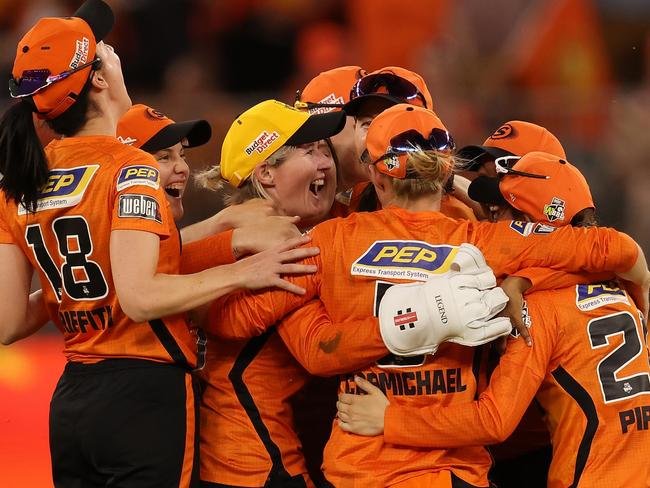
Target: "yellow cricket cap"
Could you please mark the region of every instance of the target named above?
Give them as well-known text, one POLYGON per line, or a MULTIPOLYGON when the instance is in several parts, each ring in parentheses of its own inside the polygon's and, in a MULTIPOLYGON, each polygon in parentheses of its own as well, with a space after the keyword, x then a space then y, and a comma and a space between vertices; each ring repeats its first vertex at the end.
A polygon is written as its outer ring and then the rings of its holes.
POLYGON ((220 167, 222 177, 235 187, 239 187, 252 173, 255 167, 284 145, 295 146, 306 144, 331 137, 341 131, 345 124, 345 115, 342 111, 311 115, 276 100, 266 100, 254 106, 243 113, 234 121, 226 135, 222 146, 220 167))

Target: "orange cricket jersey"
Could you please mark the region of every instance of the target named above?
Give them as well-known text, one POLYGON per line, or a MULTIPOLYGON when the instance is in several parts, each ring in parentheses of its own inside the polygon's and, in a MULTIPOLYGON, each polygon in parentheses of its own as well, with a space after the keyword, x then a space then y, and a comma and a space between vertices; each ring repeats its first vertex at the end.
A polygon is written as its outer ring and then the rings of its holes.
POLYGON ((301 450, 301 444, 294 430, 292 410, 289 401, 290 397, 305 385, 308 375, 287 350, 277 333, 270 329, 264 334, 248 340, 223 340, 210 335, 206 366, 200 374, 206 385, 201 404, 200 452, 201 480, 219 484, 252 487, 263 487, 271 475, 283 477, 306 477, 307 470, 301 450))
MULTIPOLYGON (((497 276, 502 276, 528 266, 551 266, 557 269, 596 271, 604 268, 621 271, 630 269, 637 256, 637 246, 626 236, 610 229, 560 229, 552 233, 524 235, 509 223, 494 224, 451 220, 436 212, 413 213, 393 207, 376 212, 355 214, 346 219, 331 220, 316 226, 312 232, 312 245, 320 247, 322 253, 304 262, 317 265, 317 274, 289 278, 307 290, 302 296, 278 290, 256 293, 238 292, 216 301, 211 310, 210 330, 218 336, 243 339, 262 333, 286 314, 316 296, 320 297, 332 321, 363 320, 373 316, 386 288, 393 282, 420 280, 448 270, 459 243, 470 242, 481 248, 497 276), (592 249, 591 253, 574 253, 579 244, 592 249)), ((335 425, 325 454, 324 467, 327 478, 338 487, 354 481, 355 486, 388 486, 418 474, 450 468, 459 478, 476 485, 486 486, 490 458, 482 448, 455 450, 406 449, 384 444, 382 437, 362 438, 345 434, 335 425)), ((361 371, 367 378, 384 386, 391 400, 408 405, 467 403, 474 399, 476 384, 472 370, 474 350, 447 343, 433 359, 417 365, 387 364, 383 367, 374 365, 361 371)), ((341 383, 341 391, 352 388, 349 377, 341 383)))
POLYGON ((520 340, 510 340, 505 354, 490 380, 490 386, 476 402, 453 409, 388 407, 385 418, 385 441, 402 445, 455 447, 500 441, 512 431, 535 395, 545 411, 553 446, 553 456, 548 479, 548 488, 585 487, 650 487, 650 360, 646 346, 647 332, 636 307, 627 294, 616 286, 601 283, 592 285, 579 285, 561 290, 534 293, 527 297, 524 317, 533 338, 533 347, 529 348, 520 340))
POLYGON ((49 167, 49 178, 39 197, 37 212, 31 213, 0 196, 0 242, 18 245, 39 274, 49 315, 63 334, 65 343, 64 354, 69 361, 91 363, 108 358, 140 358, 163 362, 176 362, 193 367, 197 354, 184 318, 180 315, 143 323, 135 323, 126 316, 120 307, 113 282, 109 249, 110 234, 114 230, 137 230, 155 233, 161 237, 158 272, 174 274, 179 272, 180 248, 178 234, 159 181, 159 171, 153 156, 106 136, 86 136, 54 140, 45 149, 49 167))

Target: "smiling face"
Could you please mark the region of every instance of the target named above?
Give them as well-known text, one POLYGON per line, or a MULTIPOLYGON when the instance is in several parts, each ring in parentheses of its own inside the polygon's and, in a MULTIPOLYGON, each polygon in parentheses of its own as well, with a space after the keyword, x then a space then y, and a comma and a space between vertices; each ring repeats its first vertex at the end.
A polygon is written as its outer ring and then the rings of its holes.
POLYGON ((179 143, 171 147, 152 153, 160 166, 160 180, 166 194, 167 199, 170 203, 174 220, 179 220, 183 215, 184 211, 182 203, 182 199, 189 175, 189 167, 185 159, 183 144, 179 143))
POLYGON ((268 194, 276 202, 286 216, 301 216, 300 228, 308 228, 324 220, 327 216, 333 203, 336 190, 336 173, 332 156, 328 144, 322 140, 317 142, 299 146, 291 151, 287 157, 278 165, 266 167, 266 176, 261 178, 268 194))

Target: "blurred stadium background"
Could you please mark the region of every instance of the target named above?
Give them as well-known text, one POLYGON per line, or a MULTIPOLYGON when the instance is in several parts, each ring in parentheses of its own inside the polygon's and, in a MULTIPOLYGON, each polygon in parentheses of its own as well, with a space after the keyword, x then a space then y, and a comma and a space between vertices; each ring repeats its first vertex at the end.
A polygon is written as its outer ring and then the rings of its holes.
MULTIPOLYGON (((401 65, 424 75, 434 99, 435 109, 461 146, 481 142, 502 122, 522 118, 545 126, 560 138, 571 161, 582 169, 591 183, 601 222, 628 232, 650 251, 650 136, 650 4, 649 0, 328 0, 107 0, 117 13, 116 27, 108 39, 118 52, 133 101, 151 105, 177 120, 205 118, 213 124, 214 136, 208 145, 188 153, 192 171, 218 162, 222 137, 236 115, 258 101, 273 97, 292 104, 295 92, 320 71, 355 63, 371 71, 387 65, 401 65)), ((63 365, 61 336, 51 327, 36 336, 10 347, 0 346, 0 487, 51 487, 47 435, 47 413, 50 396, 63 365)), ((8 79, 17 41, 39 16, 68 16, 82 2, 75 0, 0 0, 0 71, 8 79)), ((191 187, 186 194, 184 225, 213 214, 222 204, 217 196, 191 187)), ((6 89, 0 91, 0 109, 10 103, 6 89)))

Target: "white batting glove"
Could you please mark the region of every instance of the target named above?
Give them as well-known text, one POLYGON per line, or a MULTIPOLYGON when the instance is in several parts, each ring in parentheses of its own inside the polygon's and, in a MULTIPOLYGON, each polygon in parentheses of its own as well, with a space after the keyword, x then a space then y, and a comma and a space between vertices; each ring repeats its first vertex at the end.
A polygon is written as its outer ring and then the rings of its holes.
POLYGON ((510 333, 512 325, 507 317, 493 317, 506 307, 508 298, 501 288, 496 287, 496 279, 479 249, 470 244, 461 244, 454 259, 449 272, 432 278, 423 283, 396 284, 389 288, 384 295, 379 306, 379 318, 381 334, 387 348, 395 355, 410 356, 425 354, 434 354, 440 343, 447 341, 469 346, 481 345, 510 333))

